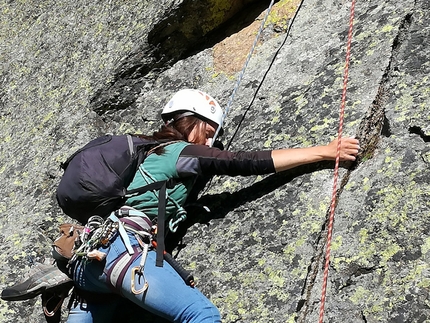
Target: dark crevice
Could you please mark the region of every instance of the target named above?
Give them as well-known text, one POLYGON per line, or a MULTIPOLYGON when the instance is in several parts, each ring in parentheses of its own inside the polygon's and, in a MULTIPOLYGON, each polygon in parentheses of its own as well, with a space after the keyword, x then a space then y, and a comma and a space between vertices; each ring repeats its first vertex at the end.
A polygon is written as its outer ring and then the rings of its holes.
POLYGON ((409 29, 413 20, 413 14, 409 12, 404 18, 399 27, 399 31, 393 41, 391 56, 389 62, 383 75, 380 84, 377 94, 368 111, 361 122, 358 130, 356 136, 359 139, 362 150, 358 156, 354 166, 357 167, 360 163, 371 159, 379 143, 381 136, 390 137, 391 133, 390 123, 385 113, 385 102, 388 95, 388 86, 392 73, 395 68, 395 64, 402 42, 408 37, 409 29))
POLYGON ((368 322, 366 317, 363 311, 361 311, 361 317, 364 323, 367 323, 368 322))
MULTIPOLYGON (((386 81, 380 84, 377 95, 371 106, 361 122, 356 135, 357 139, 359 139, 362 150, 358 156, 355 163, 355 167, 361 163, 373 158, 374 153, 378 146, 383 129, 385 130, 386 136, 390 136, 389 127, 389 123, 385 113, 384 105, 386 97, 385 84, 386 81)), ((387 79, 386 73, 382 79, 387 79)))
POLYGON ((373 266, 371 267, 358 267, 353 270, 350 274, 349 278, 340 286, 338 288, 339 291, 351 286, 355 284, 353 277, 360 277, 360 276, 369 274, 373 273, 377 270, 383 268, 379 266, 373 266))
POLYGON ((223 13, 226 17, 224 22, 219 22, 211 15, 215 15, 204 1, 185 1, 177 8, 170 13, 166 18, 155 25, 148 35, 147 43, 141 45, 125 58, 115 72, 112 83, 105 88, 98 90, 91 100, 91 107, 97 114, 102 115, 110 111, 116 111, 135 107, 138 96, 144 83, 148 81, 152 83, 160 73, 167 69, 177 62, 213 46, 229 36, 238 32, 253 22, 268 6, 267 1, 259 0, 243 0, 233 4, 229 12, 223 13))
POLYGON ((423 140, 425 142, 430 142, 430 136, 425 134, 421 127, 417 126, 410 126, 408 130, 410 134, 416 134, 420 136, 423 140))
POLYGON ((380 268, 382 267, 371 266, 373 267, 358 267, 352 274, 352 276, 357 277, 371 273, 380 268))
POLYGON ((306 301, 303 299, 299 300, 299 301, 296 308, 296 312, 300 312, 303 307, 304 306, 306 301))
POLYGON ((324 254, 322 251, 324 247, 326 239, 326 223, 324 223, 321 231, 316 240, 316 255, 312 258, 309 266, 308 267, 308 271, 302 291, 302 298, 299 302, 297 307, 297 311, 298 315, 295 321, 301 323, 307 322, 306 318, 308 313, 309 307, 309 303, 311 299, 311 296, 316 279, 317 276, 320 269, 320 265, 323 261, 324 254))
POLYGON ((391 129, 389 121, 385 114, 384 113, 384 118, 382 127, 381 132, 381 134, 385 137, 390 137, 392 133, 391 134, 391 129))
POLYGON ((406 38, 408 34, 408 31, 413 21, 413 15, 412 13, 408 13, 404 18, 402 22, 399 27, 399 33, 398 33, 393 41, 393 43, 392 47, 394 52, 398 51, 403 42, 406 38))

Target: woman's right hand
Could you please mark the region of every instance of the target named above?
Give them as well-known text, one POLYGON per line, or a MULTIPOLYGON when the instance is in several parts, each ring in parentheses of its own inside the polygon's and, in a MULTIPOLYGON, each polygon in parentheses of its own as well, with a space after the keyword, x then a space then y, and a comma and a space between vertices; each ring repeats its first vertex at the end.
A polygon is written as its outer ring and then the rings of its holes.
MULTIPOLYGON (((355 161, 357 155, 360 149, 359 142, 357 139, 348 137, 350 138, 341 138, 340 153, 340 161, 355 161)), ((328 160, 334 160, 336 159, 338 143, 338 139, 335 139, 326 146, 327 148, 328 160)))

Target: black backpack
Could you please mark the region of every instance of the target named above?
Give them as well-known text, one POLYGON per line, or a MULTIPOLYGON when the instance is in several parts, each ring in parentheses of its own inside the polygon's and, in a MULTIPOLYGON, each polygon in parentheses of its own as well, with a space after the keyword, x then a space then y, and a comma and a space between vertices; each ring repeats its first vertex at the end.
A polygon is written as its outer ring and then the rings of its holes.
POLYGON ((66 214, 84 224, 87 222, 88 218, 94 215, 105 217, 122 206, 128 196, 136 193, 140 194, 148 190, 161 188, 163 183, 157 182, 132 191, 127 191, 127 188, 133 179, 139 166, 145 159, 150 149, 160 144, 155 141, 148 140, 132 135, 105 135, 91 141, 68 158, 61 166, 65 171, 57 189, 56 197, 60 207, 66 214))

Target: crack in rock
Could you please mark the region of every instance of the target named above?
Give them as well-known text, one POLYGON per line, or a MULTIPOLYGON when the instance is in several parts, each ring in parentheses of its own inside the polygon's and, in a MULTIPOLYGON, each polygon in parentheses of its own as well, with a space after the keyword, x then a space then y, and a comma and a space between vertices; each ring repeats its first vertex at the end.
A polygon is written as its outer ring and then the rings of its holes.
MULTIPOLYGON (((391 56, 381 80, 376 96, 362 120, 357 131, 356 138, 360 140, 360 145, 362 150, 357 157, 356 161, 350 164, 346 173, 342 179, 341 183, 336 195, 336 207, 342 192, 347 183, 352 172, 359 164, 372 158, 377 147, 380 141, 381 135, 388 137, 391 135, 389 121, 386 116, 384 107, 388 94, 387 85, 390 80, 390 74, 393 68, 393 63, 395 60, 402 42, 405 39, 412 21, 412 14, 407 14, 400 25, 397 36, 393 40, 391 56)), ((324 270, 322 264, 325 257, 325 248, 327 240, 328 221, 330 209, 326 213, 326 220, 315 242, 315 255, 311 260, 302 290, 302 298, 298 303, 296 308, 297 316, 296 322, 305 322, 310 308, 312 295, 313 291, 320 268, 324 270)), ((412 133, 419 134, 424 141, 428 140, 428 136, 426 136, 422 130, 417 127, 412 127, 408 130, 412 133)), ((363 321, 367 322, 363 313, 363 321)))

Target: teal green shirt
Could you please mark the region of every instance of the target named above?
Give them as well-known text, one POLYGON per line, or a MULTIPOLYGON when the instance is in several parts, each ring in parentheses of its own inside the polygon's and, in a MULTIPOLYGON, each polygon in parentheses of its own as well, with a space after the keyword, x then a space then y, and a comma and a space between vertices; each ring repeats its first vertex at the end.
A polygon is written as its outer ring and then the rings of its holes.
MULTIPOLYGON (((244 176, 273 173, 275 170, 271 155, 271 151, 247 152, 240 151, 235 153, 222 150, 204 145, 197 145, 184 142, 176 142, 164 146, 164 152, 160 155, 153 153, 148 156, 140 167, 128 189, 131 190, 139 188, 158 181, 162 181, 172 179, 176 179, 176 186, 172 189, 168 189, 167 193, 170 197, 167 201, 166 219, 170 219, 175 216, 178 210, 178 205, 183 206, 192 189, 198 176, 226 175, 233 176, 244 176)), ((151 218, 157 217, 158 211, 158 191, 153 192, 149 192, 129 198, 125 204, 146 213, 151 218)))
MULTIPOLYGON (((180 178, 177 171, 176 166, 179 156, 182 151, 189 143, 183 142, 178 142, 164 146, 164 152, 160 155, 153 153, 148 156, 139 168, 133 180, 127 189, 130 190, 138 188, 157 181, 180 178)), ((167 199, 166 210, 166 220, 171 218, 177 213, 177 206, 172 202, 172 198, 178 204, 182 206, 187 198, 195 180, 195 175, 188 178, 183 178, 177 183, 173 189, 168 189, 167 193, 170 199, 167 199)), ((152 219, 158 215, 158 191, 150 191, 143 194, 128 198, 125 204, 143 212, 152 219)))

